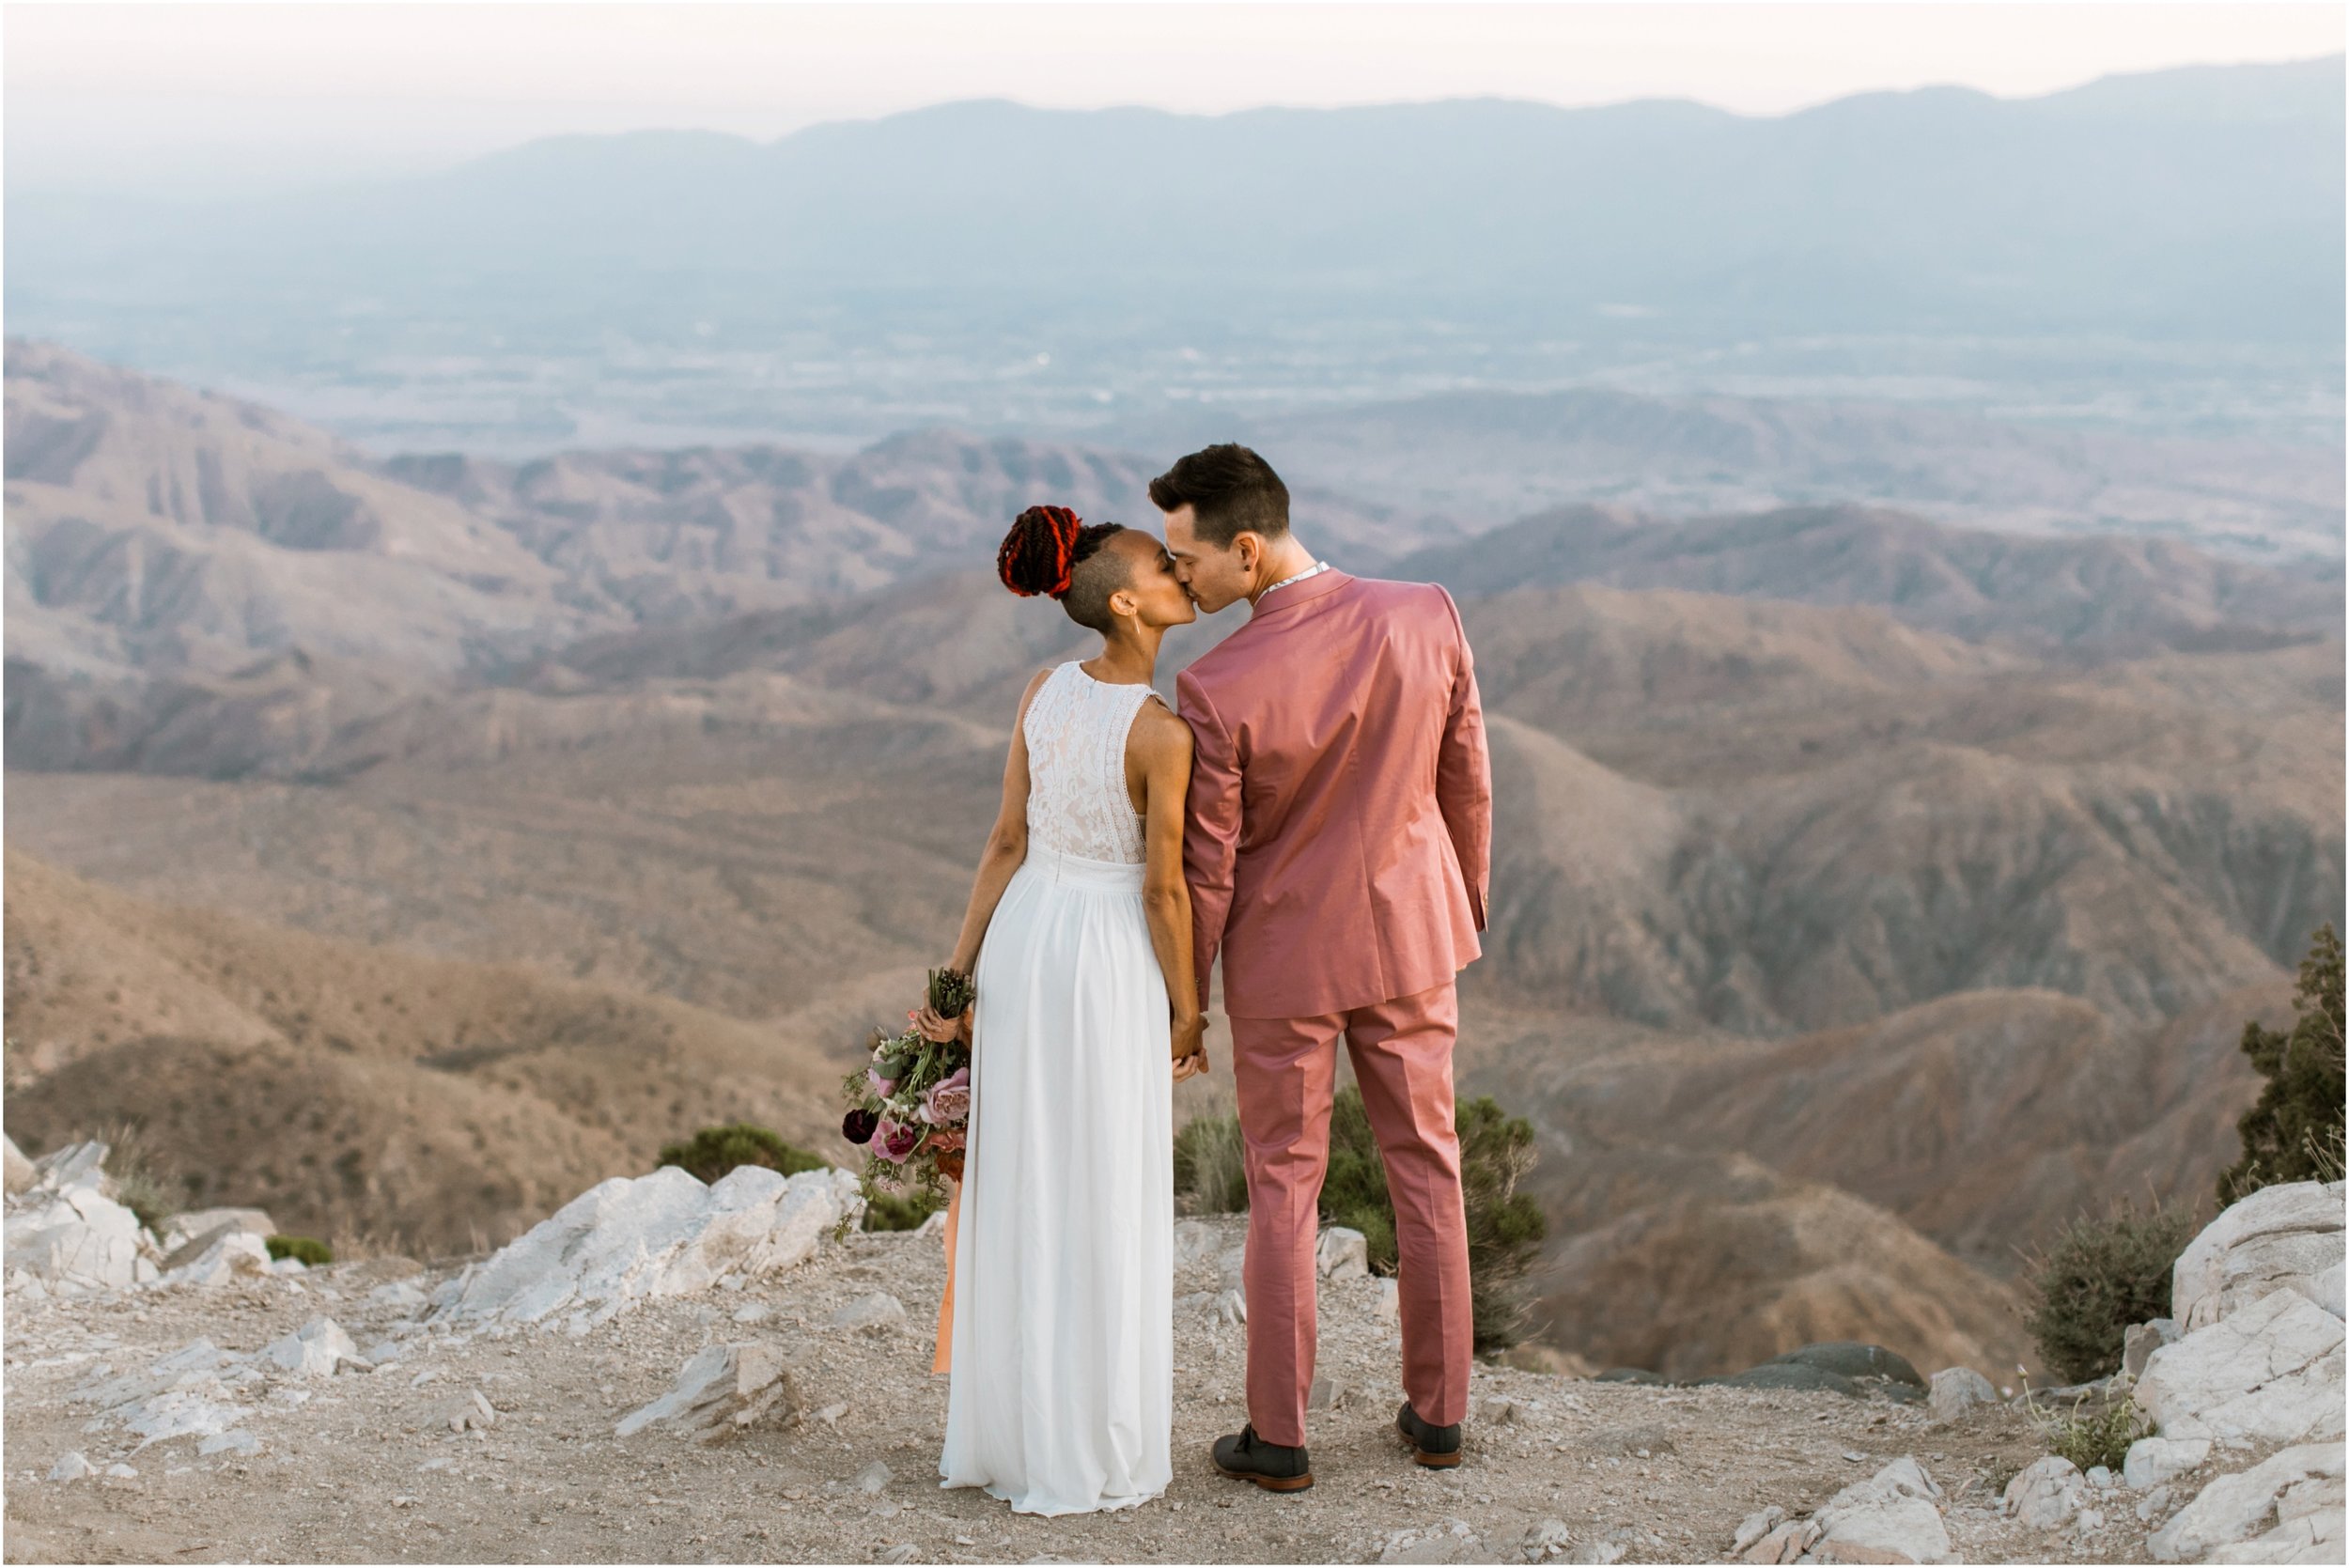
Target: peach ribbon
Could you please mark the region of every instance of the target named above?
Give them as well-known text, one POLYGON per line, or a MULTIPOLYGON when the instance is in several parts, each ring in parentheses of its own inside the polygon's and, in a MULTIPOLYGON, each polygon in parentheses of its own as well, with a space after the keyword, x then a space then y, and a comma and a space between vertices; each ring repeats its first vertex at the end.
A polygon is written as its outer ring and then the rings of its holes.
POLYGON ((954 1270, 961 1181, 950 1182, 950 1195, 943 1234, 946 1262, 946 1280, 938 1316, 933 1374, 948 1374, 950 1367, 950 1345, 954 1296, 954 1270))

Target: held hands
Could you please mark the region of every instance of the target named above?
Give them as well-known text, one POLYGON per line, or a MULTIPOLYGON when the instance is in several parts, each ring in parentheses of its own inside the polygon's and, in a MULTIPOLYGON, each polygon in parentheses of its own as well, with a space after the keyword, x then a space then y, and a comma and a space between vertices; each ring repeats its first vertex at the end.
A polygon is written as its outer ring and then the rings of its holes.
POLYGON ((1204 1041, 1206 1023, 1204 1017, 1195 1014, 1187 1017, 1178 1016, 1171 1023, 1171 1048, 1174 1081, 1178 1082, 1211 1070, 1204 1041))

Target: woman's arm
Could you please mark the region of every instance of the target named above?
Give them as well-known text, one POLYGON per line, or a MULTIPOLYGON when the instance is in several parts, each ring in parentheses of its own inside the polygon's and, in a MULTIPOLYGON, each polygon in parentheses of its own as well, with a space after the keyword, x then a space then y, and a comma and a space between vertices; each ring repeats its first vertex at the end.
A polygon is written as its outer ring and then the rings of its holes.
MULTIPOLYGON (((1024 736, 1024 718, 1036 691, 1050 671, 1034 675, 1020 699, 1005 769, 998 815, 987 839, 949 968, 971 975, 991 917, 1010 879, 1026 858, 1028 840, 1026 812, 1030 784, 1028 755, 1024 736)), ((940 1019, 926 1002, 914 1020, 925 1034, 935 1039, 948 1039, 968 1024, 940 1019)))
POLYGON ((1180 1078, 1206 1067, 1204 1022, 1193 969, 1191 908, 1183 858, 1186 808, 1192 762, 1192 736, 1189 725, 1153 699, 1137 715, 1130 740, 1143 781, 1145 856, 1143 900, 1153 944, 1162 972, 1171 1006, 1171 1050, 1180 1078))

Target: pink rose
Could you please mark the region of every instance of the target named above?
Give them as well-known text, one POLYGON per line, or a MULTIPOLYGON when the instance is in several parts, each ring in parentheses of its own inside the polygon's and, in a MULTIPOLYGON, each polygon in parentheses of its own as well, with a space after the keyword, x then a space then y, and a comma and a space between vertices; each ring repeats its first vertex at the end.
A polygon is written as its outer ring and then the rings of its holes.
POLYGON ((895 1079, 881 1077, 877 1068, 868 1067, 865 1075, 876 1097, 886 1098, 895 1088, 895 1079))
POLYGON ((914 1153, 923 1139, 919 1127, 884 1118, 877 1126, 871 1145, 874 1152, 894 1163, 902 1163, 914 1153))
POLYGON ((960 1123, 968 1118, 971 1098, 969 1068, 959 1067, 932 1086, 926 1094, 920 1113, 923 1120, 934 1126, 960 1123))

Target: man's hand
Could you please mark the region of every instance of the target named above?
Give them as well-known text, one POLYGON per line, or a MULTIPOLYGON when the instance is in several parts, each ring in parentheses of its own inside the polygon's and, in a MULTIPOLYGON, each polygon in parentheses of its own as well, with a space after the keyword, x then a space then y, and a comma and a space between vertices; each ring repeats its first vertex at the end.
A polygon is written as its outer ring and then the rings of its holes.
POLYGON ((1174 1062, 1174 1080, 1177 1082, 1211 1071, 1204 1042, 1206 1024, 1204 1016, 1194 1014, 1187 1017, 1179 1017, 1174 1020, 1171 1029, 1171 1049, 1174 1062))

